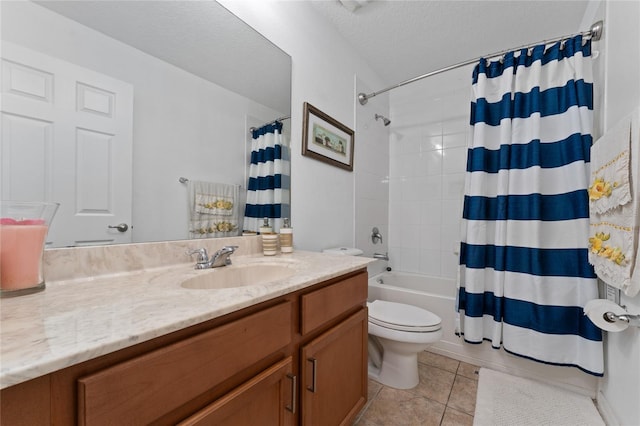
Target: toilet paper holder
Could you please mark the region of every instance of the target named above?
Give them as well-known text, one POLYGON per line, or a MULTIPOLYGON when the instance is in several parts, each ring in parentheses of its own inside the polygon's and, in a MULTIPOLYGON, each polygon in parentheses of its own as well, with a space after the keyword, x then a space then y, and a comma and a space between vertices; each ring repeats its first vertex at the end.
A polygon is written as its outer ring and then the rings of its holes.
POLYGON ((622 322, 626 323, 632 326, 640 327, 640 315, 624 314, 619 315, 612 312, 605 312, 603 315, 603 319, 609 323, 622 322))

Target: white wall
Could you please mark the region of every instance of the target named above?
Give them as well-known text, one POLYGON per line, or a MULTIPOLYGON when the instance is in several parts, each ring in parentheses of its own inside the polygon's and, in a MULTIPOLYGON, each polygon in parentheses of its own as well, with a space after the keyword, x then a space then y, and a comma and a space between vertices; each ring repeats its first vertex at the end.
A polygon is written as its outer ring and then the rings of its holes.
POLYGON ((191 74, 30 2, 2 2, 2 38, 127 82, 134 86, 133 211, 133 242, 166 240, 187 238, 187 190, 185 185, 178 182, 179 177, 241 185, 246 188, 245 174, 248 128, 284 115, 191 74))
POLYGON ((359 150, 368 149, 367 140, 358 132, 355 136, 355 172, 348 172, 301 155, 302 117, 303 102, 308 102, 352 129, 356 128, 354 109, 355 105, 355 74, 370 87, 381 87, 381 82, 347 42, 316 13, 311 6, 302 2, 269 0, 259 1, 243 1, 221 0, 220 3, 268 38, 292 57, 293 66, 292 75, 292 224, 294 230, 294 241, 297 248, 311 250, 319 250, 330 247, 345 246, 354 246, 356 242, 354 221, 355 213, 355 178, 360 166, 357 162, 366 161, 359 150))
MULTIPOLYGON (((609 1, 602 2, 595 16, 604 20, 605 24, 602 40, 599 49, 602 56, 596 69, 595 80, 604 84, 600 101, 597 127, 606 131, 640 104, 640 3, 636 1, 609 1)), ((629 328, 621 333, 607 333, 605 341, 605 375, 601 382, 598 402, 609 425, 638 425, 640 421, 640 328, 629 328)), ((622 295, 620 303, 632 314, 640 314, 640 296, 630 298, 622 295)), ((640 186, 636 183, 635 196, 640 198, 640 186)))

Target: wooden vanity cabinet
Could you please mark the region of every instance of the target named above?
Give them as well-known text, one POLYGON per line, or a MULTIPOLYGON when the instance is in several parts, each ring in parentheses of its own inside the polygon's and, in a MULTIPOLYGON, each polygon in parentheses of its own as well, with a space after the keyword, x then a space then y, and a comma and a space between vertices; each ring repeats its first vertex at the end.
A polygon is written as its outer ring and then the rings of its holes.
POLYGON ((145 424, 218 425, 317 425, 324 426, 351 424, 367 399, 367 309, 367 274, 363 269, 189 328, 164 336, 4 389, 0 393, 0 424, 12 425, 54 424, 59 425, 145 424))
POLYGON ((306 426, 317 425, 350 425, 366 403, 368 379, 367 372, 367 337, 368 312, 365 306, 367 297, 367 276, 365 272, 301 296, 301 328, 303 339, 300 346, 301 408, 301 424, 306 426), (342 320, 336 322, 336 317, 342 320))

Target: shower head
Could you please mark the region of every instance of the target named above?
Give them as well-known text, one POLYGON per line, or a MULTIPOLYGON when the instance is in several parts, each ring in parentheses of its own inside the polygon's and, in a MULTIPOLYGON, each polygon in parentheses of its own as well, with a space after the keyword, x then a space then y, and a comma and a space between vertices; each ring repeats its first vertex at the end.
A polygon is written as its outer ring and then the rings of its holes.
POLYGON ((387 126, 389 125, 391 121, 387 118, 379 114, 375 114, 375 120, 382 119, 383 122, 385 126, 387 126))

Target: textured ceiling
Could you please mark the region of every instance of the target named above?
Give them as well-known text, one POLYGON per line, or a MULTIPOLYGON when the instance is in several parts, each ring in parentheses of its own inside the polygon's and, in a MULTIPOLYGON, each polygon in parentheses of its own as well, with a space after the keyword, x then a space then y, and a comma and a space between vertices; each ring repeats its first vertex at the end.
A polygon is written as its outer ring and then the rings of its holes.
POLYGON ((291 61, 289 56, 215 1, 77 1, 54 1, 48 0, 35 2, 41 5, 120 41, 233 91, 282 112, 290 111, 290 87, 291 61), (256 69, 260 69, 260 77, 256 78, 256 69))
POLYGON ((315 10, 329 20, 332 24, 379 75, 388 87, 419 75, 484 55, 588 29, 579 27, 589 2, 576 0, 560 1, 519 0, 515 1, 445 1, 441 0, 403 1, 357 1, 365 4, 352 13, 337 0, 314 1, 310 2, 315 10))
MULTIPOLYGON (((419 75, 483 55, 588 29, 579 27, 589 2, 585 0, 513 0, 509 1, 413 0, 382 1, 378 0, 305 0, 314 11, 332 25, 389 86, 419 75), (341 4, 363 5, 351 12, 341 4)), ((284 75, 288 82, 290 74, 290 60, 286 55, 237 19, 221 18, 227 11, 214 1, 48 1, 38 3, 150 54, 268 105, 276 106, 267 99, 279 98, 276 109, 283 110, 281 105, 289 102, 290 93, 265 93, 259 100, 255 97, 260 87, 269 89, 277 86, 263 84, 284 75), (272 64, 268 56, 259 55, 268 47, 284 57, 284 61, 272 64), (256 67, 269 74, 256 79, 253 73, 256 67), (248 44, 250 51, 240 47, 248 44)))

